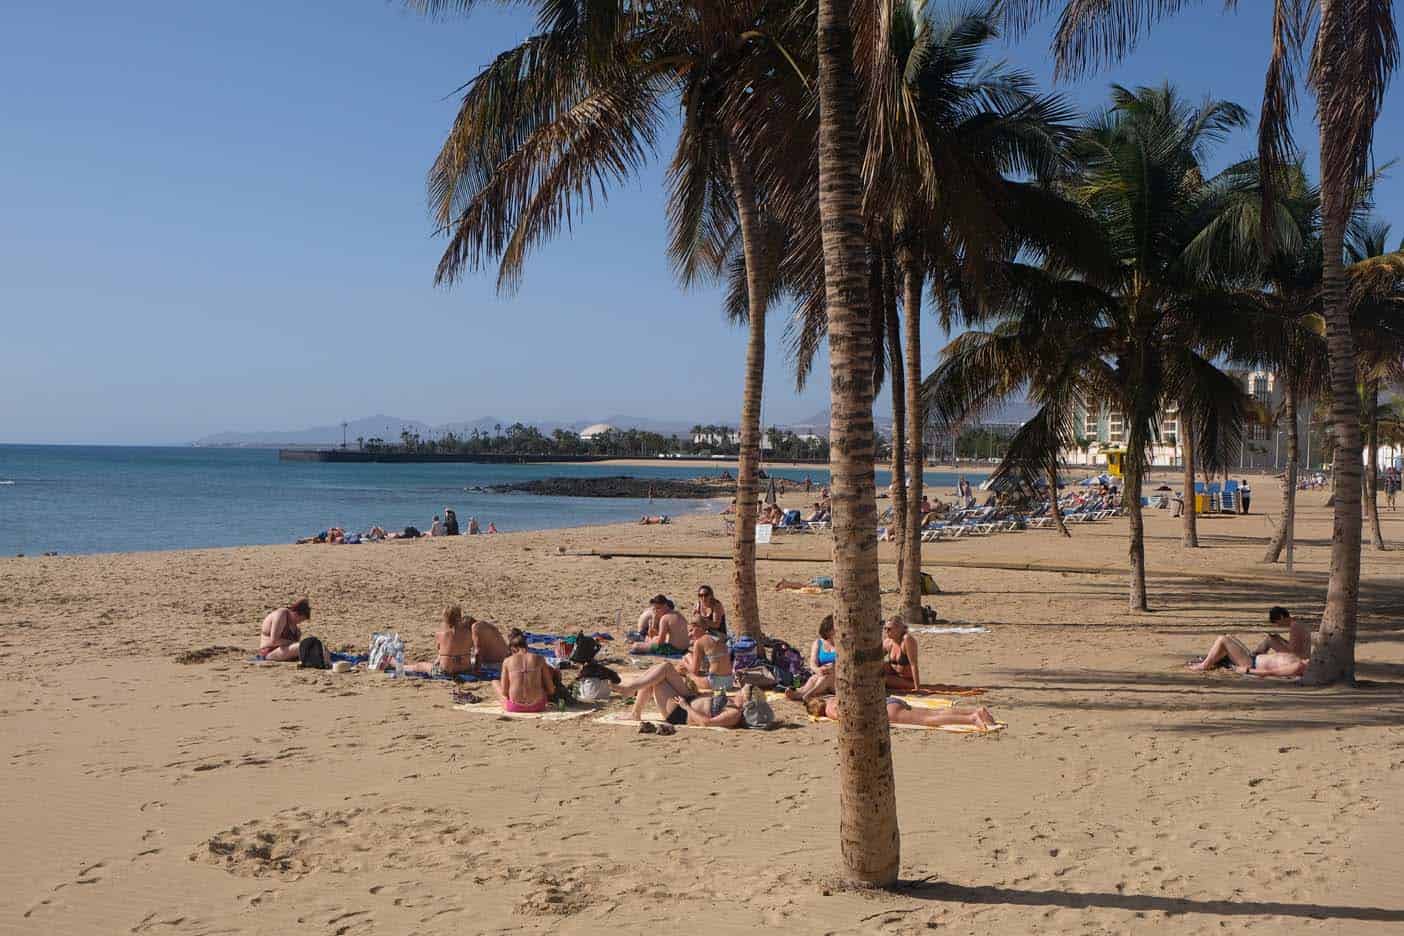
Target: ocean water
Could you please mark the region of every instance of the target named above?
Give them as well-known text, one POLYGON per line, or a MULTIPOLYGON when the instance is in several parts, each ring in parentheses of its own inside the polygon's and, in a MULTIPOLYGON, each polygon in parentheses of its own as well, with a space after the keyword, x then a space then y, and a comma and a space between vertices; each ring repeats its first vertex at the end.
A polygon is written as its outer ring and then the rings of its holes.
MULTIPOLYGON (((491 520, 502 532, 633 521, 643 514, 678 514, 719 507, 717 503, 671 500, 573 498, 473 493, 464 489, 551 476, 611 476, 689 478, 736 468, 725 461, 707 469, 666 464, 632 467, 618 465, 350 464, 279 462, 275 450, 175 447, 0 446, 0 555, 161 550, 282 543, 337 525, 361 531, 376 523, 392 531, 412 524, 425 531, 446 505, 455 509, 463 527, 475 515, 484 529, 491 520)), ((774 476, 825 483, 829 472, 816 466, 765 466, 774 476)), ((926 481, 945 492, 955 485, 958 475, 928 472, 926 481)), ((889 474, 879 471, 878 484, 888 484, 889 474)))

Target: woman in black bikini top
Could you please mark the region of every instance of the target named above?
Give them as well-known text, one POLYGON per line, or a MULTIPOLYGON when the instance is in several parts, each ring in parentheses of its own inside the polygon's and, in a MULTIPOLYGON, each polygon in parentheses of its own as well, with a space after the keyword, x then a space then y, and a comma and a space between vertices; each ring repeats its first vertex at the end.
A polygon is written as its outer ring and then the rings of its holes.
POLYGON ((897 617, 884 623, 884 649, 887 660, 887 685, 889 689, 900 691, 915 691, 920 685, 918 654, 917 643, 904 622, 897 617))
POLYGON ((723 606, 715 597, 713 590, 710 585, 701 585, 698 589, 697 596, 698 600, 694 612, 694 618, 700 618, 708 624, 708 629, 725 635, 727 631, 726 626, 726 614, 723 606))

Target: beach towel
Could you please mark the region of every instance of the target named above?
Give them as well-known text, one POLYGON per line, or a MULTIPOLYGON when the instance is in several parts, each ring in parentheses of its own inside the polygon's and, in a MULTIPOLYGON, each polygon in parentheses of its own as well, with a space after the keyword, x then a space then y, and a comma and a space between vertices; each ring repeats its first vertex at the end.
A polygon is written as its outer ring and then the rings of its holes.
POLYGON ((950 634, 970 634, 987 633, 988 629, 980 625, 949 625, 945 626, 927 626, 911 628, 911 632, 915 634, 929 634, 933 635, 950 634))
MULTIPOLYGON (((644 721, 655 725, 666 724, 665 720, 655 712, 645 716, 642 721, 633 719, 629 712, 619 712, 611 713, 595 720, 595 724, 600 724, 637 729, 644 721)), ((680 730, 707 730, 721 732, 728 732, 738 730, 717 726, 708 726, 684 724, 673 726, 680 730)))
POLYGON ((537 713, 505 712, 500 701, 484 702, 485 703, 454 705, 455 710, 469 714, 482 715, 519 720, 562 721, 577 719, 594 713, 596 709, 569 709, 562 711, 553 708, 537 713))
POLYGON ((457 682, 461 683, 490 682, 500 678, 500 667, 480 666, 477 674, 466 673, 452 674, 434 674, 415 671, 407 671, 402 674, 406 678, 411 678, 428 680, 457 682))

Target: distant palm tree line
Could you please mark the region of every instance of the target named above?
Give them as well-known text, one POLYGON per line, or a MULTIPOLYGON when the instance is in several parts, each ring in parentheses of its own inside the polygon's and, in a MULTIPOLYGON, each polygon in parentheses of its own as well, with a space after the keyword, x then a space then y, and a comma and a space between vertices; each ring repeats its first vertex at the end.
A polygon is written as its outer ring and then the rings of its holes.
MULTIPOLYGON (((430 205, 447 243, 437 271, 440 283, 495 265, 500 288, 515 288, 531 250, 569 227, 654 157, 673 111, 681 116, 667 177, 668 252, 682 284, 724 282, 726 317, 749 330, 738 435, 738 511, 733 544, 733 618, 741 634, 760 634, 753 530, 768 309, 784 304, 789 351, 798 382, 807 381, 818 347, 829 347, 834 609, 837 638, 842 862, 848 878, 886 886, 896 882, 900 852, 881 666, 874 460, 881 456, 871 409, 886 383, 895 416, 892 462, 901 616, 919 620, 921 445, 930 423, 955 434, 1015 395, 1027 397, 1037 412, 1010 437, 996 473, 1025 486, 1055 479, 1061 453, 1081 446, 1078 410, 1115 408, 1125 422, 1131 609, 1148 607, 1140 495, 1161 412, 1178 411, 1187 472, 1225 467, 1237 454, 1252 401, 1224 368, 1232 361, 1277 371, 1299 398, 1329 401, 1334 450, 1335 528, 1326 608, 1306 678, 1316 683, 1352 678, 1360 570, 1362 425, 1386 424, 1377 395, 1400 361, 1401 254, 1369 250, 1347 268, 1344 250, 1368 212, 1373 127, 1398 56, 1389 0, 1276 4, 1256 156, 1213 176, 1205 168, 1214 148, 1249 118, 1228 100, 1190 104, 1170 86, 1113 89, 1108 107, 1084 118, 1021 72, 985 58, 1001 27, 1024 32, 1055 8, 1062 12, 1052 49, 1059 73, 1075 75, 1123 57, 1170 8, 1151 3, 1058 5, 1049 0, 1008 0, 996 7, 944 10, 918 0, 531 0, 537 29, 473 77, 429 179, 430 205), (1307 77, 1318 108, 1321 184, 1307 185, 1289 129, 1297 69, 1316 26, 1307 77), (957 334, 934 374, 920 372, 921 305, 957 334)), ((477 0, 410 0, 430 13, 473 9, 477 0)), ((1196 545, 1191 511, 1183 542, 1196 545)))
MULTIPOLYGON (((737 455, 739 450, 735 430, 726 426, 695 426, 687 437, 636 429, 608 429, 587 439, 574 431, 558 428, 546 434, 536 427, 517 422, 490 432, 475 429, 463 434, 450 431, 426 438, 415 430, 405 429, 395 441, 388 441, 380 437, 358 437, 354 439, 357 449, 371 453, 459 454, 648 457, 662 455, 685 456, 737 455)), ((822 438, 800 435, 791 430, 772 427, 767 430, 766 458, 778 461, 827 461, 828 441, 822 438)))

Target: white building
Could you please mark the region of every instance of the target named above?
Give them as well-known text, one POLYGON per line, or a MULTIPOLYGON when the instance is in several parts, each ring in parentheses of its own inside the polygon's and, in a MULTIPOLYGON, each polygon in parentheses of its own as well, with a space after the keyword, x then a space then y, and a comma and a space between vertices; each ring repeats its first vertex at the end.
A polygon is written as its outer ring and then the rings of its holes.
POLYGON ((601 423, 591 425, 580 431, 579 436, 582 441, 591 441, 604 434, 617 431, 614 427, 608 424, 601 423))

